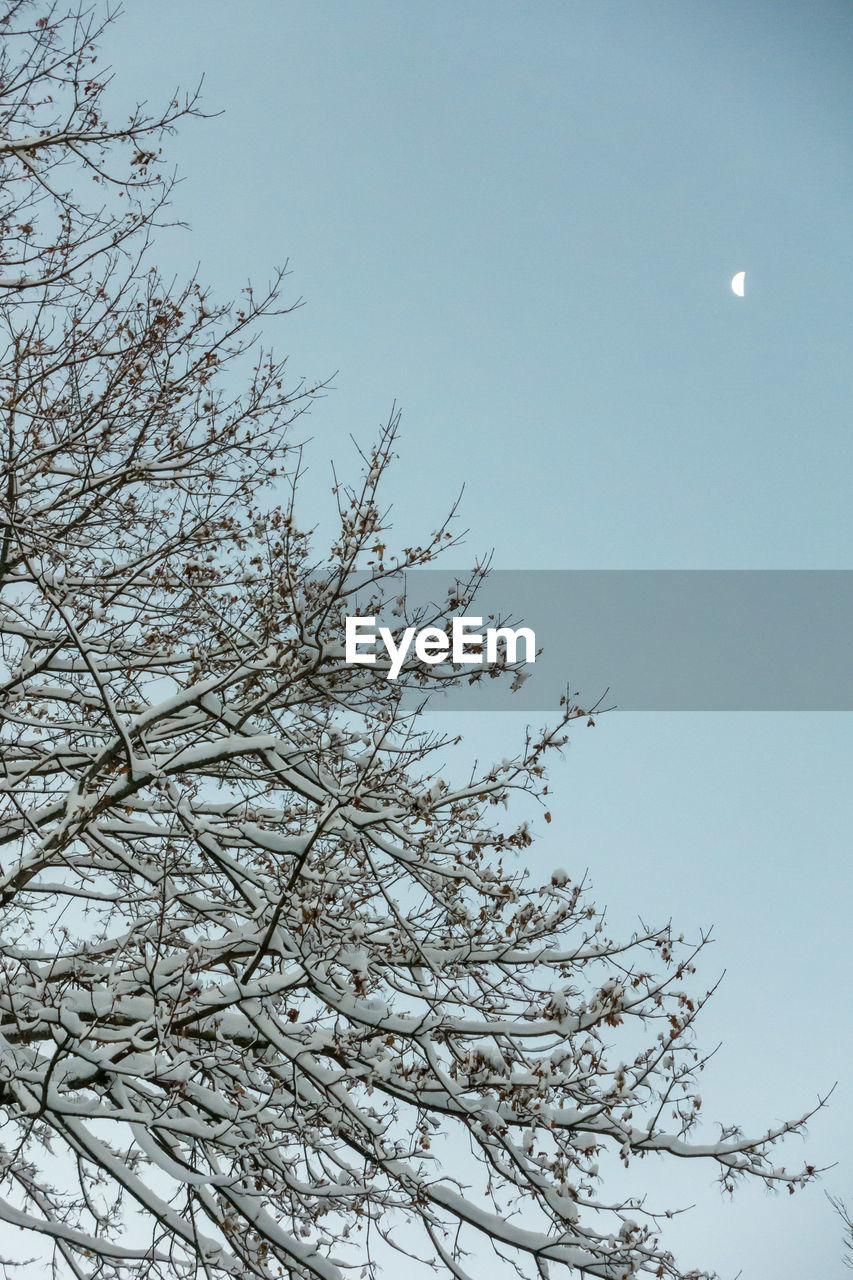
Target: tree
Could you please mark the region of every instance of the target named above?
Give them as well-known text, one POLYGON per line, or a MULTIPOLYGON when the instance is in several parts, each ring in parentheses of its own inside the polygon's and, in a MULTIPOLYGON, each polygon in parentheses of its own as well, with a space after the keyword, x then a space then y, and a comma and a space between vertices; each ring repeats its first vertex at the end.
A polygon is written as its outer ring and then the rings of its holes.
POLYGON ((843 1262, 846 1267, 853 1269, 853 1217, 843 1201, 828 1194, 827 1198, 841 1221, 844 1229, 843 1237, 844 1247, 843 1262))
MULTIPOLYGON (((450 739, 430 732, 403 694, 427 698, 460 671, 408 662, 400 682, 342 663, 342 630, 358 568, 376 595, 455 541, 445 520, 424 544, 392 557, 377 489, 393 455, 396 413, 368 453, 357 484, 335 483, 341 531, 320 564, 295 514, 301 450, 290 442, 294 422, 323 388, 288 384, 286 367, 260 343, 258 322, 280 313, 280 276, 260 294, 249 287, 235 306, 216 306, 197 280, 170 287, 150 264, 150 243, 171 189, 159 163, 161 139, 197 102, 179 98, 151 117, 140 106, 119 129, 104 120, 93 17, 17 1, 3 7, 1 180, 3 201, 0 760, 0 958, 0 1219, 49 1249, 60 1277, 338 1277, 355 1265, 375 1269, 375 1243, 429 1258, 455 1280, 468 1276, 466 1253, 487 1243, 522 1274, 681 1275, 658 1235, 659 1219, 637 1200, 606 1196, 598 1169, 613 1155, 627 1165, 650 1153, 710 1162, 727 1188, 744 1175, 793 1192, 814 1174, 775 1168, 770 1148, 809 1117, 749 1139, 732 1125, 707 1142, 691 1142, 700 1109, 693 1025, 706 998, 685 991, 698 950, 661 928, 610 941, 582 885, 561 871, 535 886, 516 857, 531 841, 528 823, 496 820, 518 792, 545 804, 545 760, 584 711, 567 702, 555 727, 528 735, 515 758, 457 781, 450 739), (434 1159, 446 1132, 462 1134, 472 1153, 468 1188, 434 1159)), ((460 588, 462 604, 476 590, 482 567, 460 588)))

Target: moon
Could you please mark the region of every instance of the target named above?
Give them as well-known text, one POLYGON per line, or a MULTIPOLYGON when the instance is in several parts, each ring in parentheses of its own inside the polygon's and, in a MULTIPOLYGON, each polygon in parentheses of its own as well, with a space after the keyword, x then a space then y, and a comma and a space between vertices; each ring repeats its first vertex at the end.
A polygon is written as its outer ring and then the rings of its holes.
POLYGON ((733 276, 731 283, 731 288, 733 293, 739 297, 743 297, 745 290, 745 271, 740 271, 733 276))

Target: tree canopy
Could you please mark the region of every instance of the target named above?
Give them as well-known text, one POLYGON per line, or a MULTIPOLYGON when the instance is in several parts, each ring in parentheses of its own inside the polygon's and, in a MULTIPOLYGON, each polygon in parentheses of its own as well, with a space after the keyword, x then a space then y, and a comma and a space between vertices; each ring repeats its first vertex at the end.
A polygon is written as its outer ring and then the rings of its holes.
MULTIPOLYGON (((282 314, 281 277, 222 306, 199 280, 164 281, 151 258, 173 187, 160 148, 179 119, 200 112, 194 95, 108 123, 96 48, 106 17, 20 0, 2 6, 0 78, 0 397, 0 903, 0 1252, 11 1269, 10 1243, 52 1258, 59 1277, 339 1277, 401 1251, 466 1280, 491 1248, 521 1275, 682 1276, 644 1196, 607 1193, 607 1160, 631 1167, 648 1155, 705 1161, 728 1188, 745 1175, 794 1192, 815 1172, 777 1168, 773 1145, 808 1117, 749 1136, 731 1124, 702 1137, 694 1024, 707 995, 693 991, 696 945, 656 926, 611 940, 581 881, 560 870, 536 884, 519 856, 533 839, 515 800, 547 803, 546 760, 585 711, 567 700, 552 727, 528 732, 515 757, 462 776, 451 737, 429 729, 420 709, 435 691, 468 673, 408 660, 399 682, 341 660, 355 571, 375 594, 455 541, 447 518, 419 545, 391 554, 392 537, 378 491, 393 455, 397 413, 363 457, 359 478, 335 485, 340 530, 321 558, 297 514, 301 451, 296 422, 324 388, 295 382, 264 341, 262 323, 282 314)), ((458 589, 469 601, 484 568, 458 589)))

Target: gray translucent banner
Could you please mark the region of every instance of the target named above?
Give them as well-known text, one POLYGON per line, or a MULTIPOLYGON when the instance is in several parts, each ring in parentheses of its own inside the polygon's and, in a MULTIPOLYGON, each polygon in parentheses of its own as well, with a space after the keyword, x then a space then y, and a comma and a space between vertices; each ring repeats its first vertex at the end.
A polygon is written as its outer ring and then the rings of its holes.
POLYGON ((449 617, 460 612, 513 625, 533 628, 540 653, 534 664, 522 667, 527 678, 512 692, 510 676, 457 685, 433 700, 433 711, 476 710, 554 711, 566 692, 584 708, 598 703, 632 711, 784 711, 853 710, 853 571, 794 570, 588 571, 492 571, 479 588, 473 605, 448 609, 448 591, 471 575, 438 569, 412 571, 405 575, 406 618, 433 602, 449 617))

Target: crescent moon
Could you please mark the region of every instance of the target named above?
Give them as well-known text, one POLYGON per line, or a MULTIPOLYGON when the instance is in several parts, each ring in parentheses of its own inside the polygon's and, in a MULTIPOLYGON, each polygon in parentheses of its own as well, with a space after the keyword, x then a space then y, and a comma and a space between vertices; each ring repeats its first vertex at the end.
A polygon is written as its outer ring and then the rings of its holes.
POLYGON ((745 290, 745 271, 740 271, 733 276, 731 283, 731 288, 733 293, 739 297, 743 297, 745 290))

